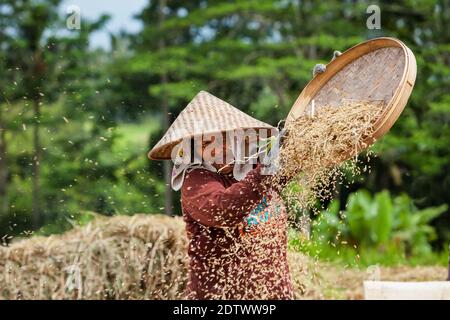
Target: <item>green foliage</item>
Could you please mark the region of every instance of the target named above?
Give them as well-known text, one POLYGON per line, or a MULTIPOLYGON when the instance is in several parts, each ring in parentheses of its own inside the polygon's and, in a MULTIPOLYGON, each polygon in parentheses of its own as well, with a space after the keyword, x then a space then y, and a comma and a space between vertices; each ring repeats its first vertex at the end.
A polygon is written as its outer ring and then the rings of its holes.
POLYGON ((347 208, 344 214, 349 228, 349 232, 352 238, 356 239, 361 245, 378 245, 388 241, 392 230, 394 216, 393 215, 393 207, 389 193, 385 191, 376 194, 374 199, 367 191, 363 190, 353 194, 348 198, 347 208))
POLYGON ((300 246, 301 250, 305 250, 321 257, 335 258, 339 256, 346 261, 354 262, 361 259, 366 263, 374 263, 378 260, 390 264, 405 260, 412 261, 432 261, 436 257, 433 253, 430 243, 436 239, 435 227, 430 226, 431 222, 447 210, 447 205, 418 209, 410 197, 406 193, 393 198, 387 190, 377 193, 373 196, 366 190, 360 190, 350 195, 344 210, 340 210, 339 200, 335 200, 330 203, 327 209, 320 213, 312 223, 310 240, 294 239, 290 244, 300 246))

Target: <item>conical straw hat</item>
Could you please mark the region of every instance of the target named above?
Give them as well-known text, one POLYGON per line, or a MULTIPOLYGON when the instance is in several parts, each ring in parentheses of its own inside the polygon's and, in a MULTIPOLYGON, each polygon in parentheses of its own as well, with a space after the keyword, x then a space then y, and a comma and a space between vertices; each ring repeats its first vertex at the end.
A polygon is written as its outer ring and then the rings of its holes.
POLYGON ((157 160, 171 159, 172 148, 180 142, 184 138, 196 136, 204 134, 211 134, 242 129, 275 129, 272 126, 263 122, 253 118, 224 101, 205 91, 200 91, 175 120, 161 140, 155 145, 148 155, 150 159, 157 160))

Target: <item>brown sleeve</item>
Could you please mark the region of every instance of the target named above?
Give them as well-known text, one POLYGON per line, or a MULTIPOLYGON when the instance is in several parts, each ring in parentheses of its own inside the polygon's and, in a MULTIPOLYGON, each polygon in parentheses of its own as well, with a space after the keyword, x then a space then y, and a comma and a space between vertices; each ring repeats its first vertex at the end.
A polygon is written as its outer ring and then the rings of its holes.
POLYGON ((230 227, 239 223, 257 203, 261 200, 264 193, 263 178, 260 172, 261 168, 258 165, 254 170, 250 171, 244 179, 235 183, 226 189, 217 174, 203 169, 196 169, 186 175, 181 192, 182 192, 183 205, 190 216, 195 220, 204 225, 212 227, 230 227))

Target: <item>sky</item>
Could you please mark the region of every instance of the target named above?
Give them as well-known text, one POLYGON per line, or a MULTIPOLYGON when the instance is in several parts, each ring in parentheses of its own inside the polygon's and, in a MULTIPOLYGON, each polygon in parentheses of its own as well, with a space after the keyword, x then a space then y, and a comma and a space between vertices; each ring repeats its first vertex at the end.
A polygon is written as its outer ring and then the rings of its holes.
POLYGON ((94 33, 91 38, 91 47, 94 48, 102 47, 107 49, 110 48, 109 32, 117 33, 121 30, 125 30, 131 32, 135 32, 141 30, 141 25, 139 21, 133 19, 133 15, 140 12, 142 10, 149 0, 67 0, 63 2, 61 9, 65 15, 68 7, 72 5, 78 6, 80 10, 81 20, 86 19, 97 19, 100 15, 105 13, 110 15, 111 17, 105 28, 101 31, 94 33))

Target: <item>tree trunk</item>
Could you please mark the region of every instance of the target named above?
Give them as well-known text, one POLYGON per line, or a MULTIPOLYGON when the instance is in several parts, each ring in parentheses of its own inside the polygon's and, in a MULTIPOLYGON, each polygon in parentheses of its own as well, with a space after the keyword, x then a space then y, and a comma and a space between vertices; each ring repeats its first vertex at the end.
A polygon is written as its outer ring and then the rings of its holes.
POLYGON ((33 159, 33 183, 32 200, 32 204, 33 224, 35 228, 39 227, 41 221, 40 194, 41 193, 40 186, 40 165, 41 157, 40 134, 40 100, 38 97, 34 97, 34 112, 35 122, 33 130, 33 144, 34 148, 33 159))
MULTIPOLYGON (((163 163, 163 167, 165 186, 165 212, 167 215, 171 215, 173 211, 173 194, 171 186, 171 175, 172 167, 170 161, 166 161, 163 163)), ((169 105, 167 93, 164 87, 168 82, 168 77, 166 73, 162 72, 160 79, 161 84, 163 85, 163 89, 161 94, 163 114, 163 129, 165 133, 170 126, 170 122, 169 105)), ((158 23, 160 29, 165 19, 164 13, 164 9, 166 6, 166 0, 159 0, 158 23)), ((162 32, 160 32, 159 50, 164 50, 165 44, 162 32)))
POLYGON ((6 131, 1 114, 2 110, 0 110, 0 216, 4 216, 7 215, 9 206, 8 204, 7 181, 8 174, 7 159, 6 131))
MULTIPOLYGON (((171 186, 171 178, 172 166, 170 161, 164 161, 163 166, 165 186, 165 213, 170 216, 173 212, 173 192, 171 186)), ((163 103, 164 133, 168 130, 170 123, 169 107, 166 94, 163 94, 163 103)))

